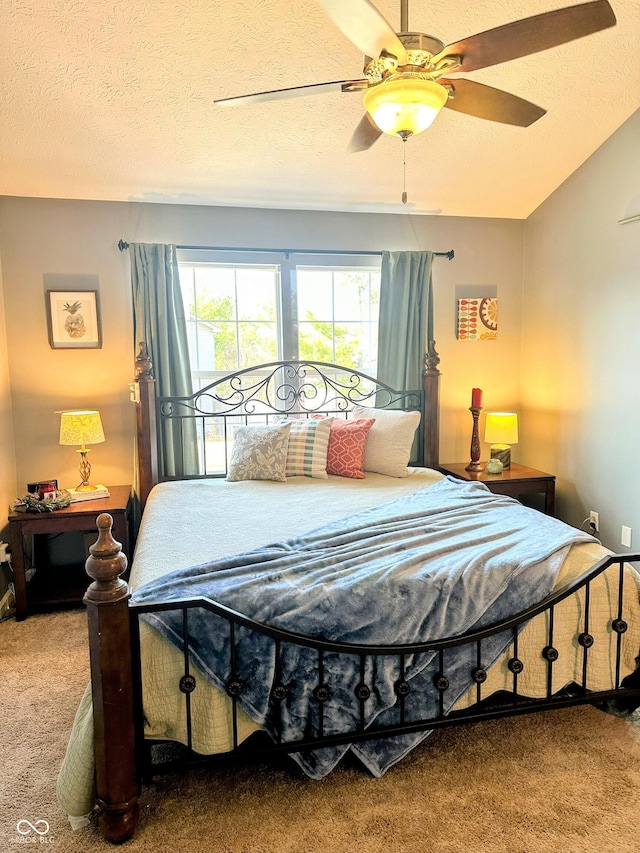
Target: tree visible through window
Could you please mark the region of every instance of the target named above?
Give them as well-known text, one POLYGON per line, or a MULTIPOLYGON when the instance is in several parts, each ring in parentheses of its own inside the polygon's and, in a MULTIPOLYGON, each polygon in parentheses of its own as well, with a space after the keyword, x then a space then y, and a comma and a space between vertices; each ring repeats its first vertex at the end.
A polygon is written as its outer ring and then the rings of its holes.
POLYGON ((376 367, 379 290, 379 272, 345 269, 297 267, 298 335, 300 358, 334 363, 359 369, 374 375, 376 367))
POLYGON ((303 359, 335 363, 376 375, 378 314, 380 275, 378 259, 356 257, 353 264, 346 258, 321 258, 321 263, 310 263, 302 256, 277 257, 272 255, 268 264, 247 259, 243 262, 224 262, 180 260, 180 277, 186 313, 194 390, 205 386, 224 373, 279 359, 303 359))

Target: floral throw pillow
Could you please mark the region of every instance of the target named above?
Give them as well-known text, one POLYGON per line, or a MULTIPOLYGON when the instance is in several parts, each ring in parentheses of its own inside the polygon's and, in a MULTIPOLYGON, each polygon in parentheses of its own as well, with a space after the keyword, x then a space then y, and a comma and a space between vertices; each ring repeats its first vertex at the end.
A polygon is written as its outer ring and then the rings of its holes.
POLYGON ((287 453, 291 423, 273 425, 250 425, 237 427, 234 431, 233 447, 226 480, 230 481, 253 480, 270 480, 284 482, 286 478, 287 453))

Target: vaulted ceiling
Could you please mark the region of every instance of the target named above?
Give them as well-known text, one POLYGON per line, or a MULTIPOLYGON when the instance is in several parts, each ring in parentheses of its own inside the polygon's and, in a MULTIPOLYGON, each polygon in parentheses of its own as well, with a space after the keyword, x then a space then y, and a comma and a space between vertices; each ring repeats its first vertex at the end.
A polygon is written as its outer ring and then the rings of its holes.
MULTIPOLYGON (((271 89, 362 77, 362 55, 314 0, 14 0, 0 4, 0 194, 41 197, 150 201, 222 205, 525 218, 640 106, 640 0, 612 0, 617 26, 532 56, 473 72, 469 78, 512 93, 544 107, 548 113, 528 128, 511 127, 444 109, 430 129, 405 143, 384 135, 369 151, 347 154, 348 141, 363 112, 361 94, 332 93, 223 109, 213 99, 271 89), (402 205, 403 152, 406 156, 407 205, 402 205)), ((437 36, 444 44, 515 20, 574 3, 565 0, 409 0, 409 29, 437 36)), ((397 32, 400 28, 400 0, 375 0, 375 4, 397 32)))

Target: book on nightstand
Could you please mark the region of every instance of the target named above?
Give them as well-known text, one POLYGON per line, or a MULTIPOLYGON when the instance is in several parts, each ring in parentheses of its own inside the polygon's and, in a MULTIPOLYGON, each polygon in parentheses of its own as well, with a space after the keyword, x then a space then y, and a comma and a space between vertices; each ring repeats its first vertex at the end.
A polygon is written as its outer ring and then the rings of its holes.
POLYGON ((71 496, 71 501, 72 503, 76 502, 106 498, 110 496, 108 488, 102 484, 98 484, 95 489, 88 491, 79 491, 74 488, 67 490, 71 496))

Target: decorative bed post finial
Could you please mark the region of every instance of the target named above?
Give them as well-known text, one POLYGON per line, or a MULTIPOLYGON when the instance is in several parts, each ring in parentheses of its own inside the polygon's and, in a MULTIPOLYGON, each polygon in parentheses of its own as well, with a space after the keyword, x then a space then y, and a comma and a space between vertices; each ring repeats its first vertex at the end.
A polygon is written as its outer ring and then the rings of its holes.
POLYGON ((130 592, 127 583, 119 576, 127 570, 127 558, 121 549, 121 544, 112 537, 112 530, 113 518, 107 513, 101 513, 96 521, 99 532, 98 540, 89 548, 90 554, 85 565, 86 572, 93 580, 85 595, 85 601, 100 603, 107 601, 112 602, 130 598, 130 592))
POLYGON ((430 374, 437 373, 439 374, 438 366, 440 362, 440 358, 435 348, 435 340, 430 340, 428 343, 428 348, 425 357, 425 373, 430 374))
POLYGON ((140 379, 141 377, 148 378, 153 376, 152 369, 153 365, 148 350, 147 344, 144 341, 139 343, 139 349, 135 361, 136 379, 140 379))

